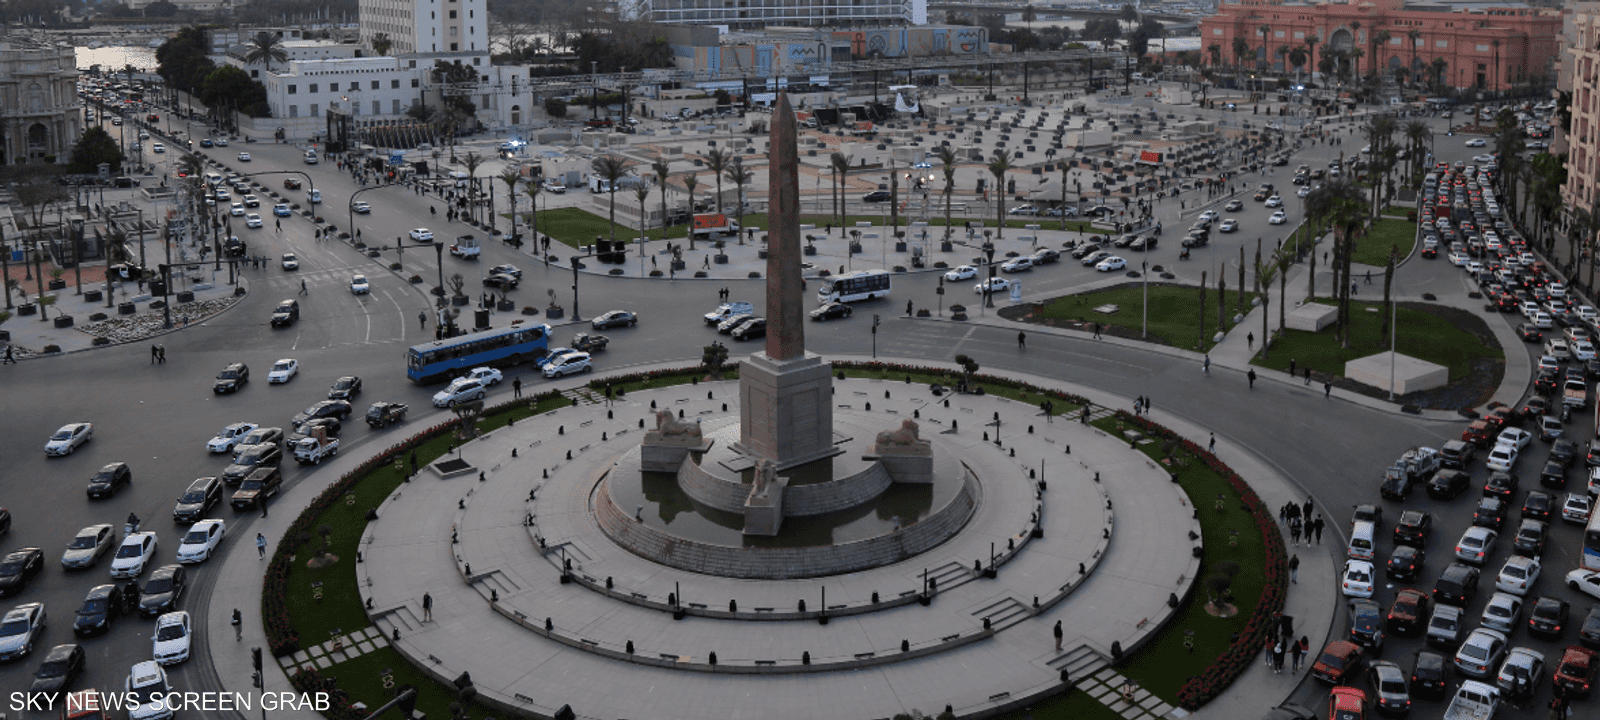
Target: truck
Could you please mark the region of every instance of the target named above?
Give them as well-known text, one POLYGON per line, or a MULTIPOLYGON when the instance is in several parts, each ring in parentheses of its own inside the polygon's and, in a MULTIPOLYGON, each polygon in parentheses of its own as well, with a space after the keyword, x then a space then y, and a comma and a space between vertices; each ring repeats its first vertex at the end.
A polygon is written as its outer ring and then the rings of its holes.
POLYGON ((1440 457, 1437 449, 1426 447, 1414 447, 1403 454, 1386 472, 1386 477, 1402 476, 1413 482, 1424 480, 1440 469, 1440 457))
POLYGON ((723 234, 737 235, 742 231, 738 221, 729 219, 726 215, 719 213, 708 213, 694 215, 691 233, 698 238, 709 238, 714 235, 723 234))
POLYGON ((1494 716, 1499 700, 1499 690, 1495 687, 1483 682, 1469 680, 1462 683, 1445 711, 1444 720, 1489 720, 1494 716))
POLYGON ((1564 408, 1586 408, 1588 404, 1586 381, 1575 378, 1569 378, 1564 382, 1562 402, 1564 408))
POLYGON ((714 326, 734 316, 744 314, 751 314, 755 311, 753 304, 749 302, 736 302, 723 303, 710 313, 705 314, 703 318, 706 324, 714 326))
POLYGON ((464 259, 477 259, 481 251, 479 240, 474 235, 464 235, 459 237, 451 246, 449 250, 452 255, 464 259))
POLYGON ((368 425, 374 428, 380 428, 404 421, 409 406, 401 403, 377 402, 372 405, 367 412, 365 418, 368 425))
POLYGON ((574 337, 570 345, 571 348, 581 352, 593 353, 605 350, 609 343, 609 339, 606 335, 583 333, 578 333, 574 337))
POLYGON ((320 427, 315 430, 315 436, 303 438, 295 444, 294 453, 296 460, 301 464, 315 465, 326 459, 336 455, 339 447, 340 439, 326 437, 324 429, 320 427))
POLYGON ((591 175, 589 178, 589 189, 592 194, 604 194, 612 192, 612 183, 604 178, 597 175, 591 175))

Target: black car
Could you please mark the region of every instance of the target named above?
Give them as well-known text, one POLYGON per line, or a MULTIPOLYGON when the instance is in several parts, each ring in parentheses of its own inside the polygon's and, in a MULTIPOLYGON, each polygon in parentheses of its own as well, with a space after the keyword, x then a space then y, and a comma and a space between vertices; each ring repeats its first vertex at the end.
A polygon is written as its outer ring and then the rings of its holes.
POLYGON ((204 518, 206 513, 221 500, 223 482, 217 477, 202 477, 195 480, 177 500, 173 513, 174 523, 194 523, 204 518))
POLYGON ((74 644, 62 644, 51 649, 36 672, 29 693, 61 693, 70 691, 73 681, 85 670, 85 653, 81 646, 74 644))
POLYGON ((1535 391, 1541 394, 1546 394, 1555 392, 1560 381, 1558 374, 1552 370, 1545 370, 1540 372, 1536 378, 1534 386, 1535 391))
POLYGON ((179 601, 186 587, 186 569, 180 565, 166 565, 154 571, 145 585, 138 602, 138 610, 141 617, 151 618, 176 609, 179 601))
POLYGON ((1446 500, 1453 499, 1461 495, 1468 488, 1470 479, 1466 473, 1460 470, 1439 470, 1427 484, 1427 493, 1430 498, 1437 500, 1446 500))
POLYGON ((1567 466, 1558 461, 1550 460, 1545 463, 1540 473, 1540 485, 1558 490, 1564 489, 1566 482, 1567 466))
POLYGON ((815 321, 823 321, 840 318, 847 318, 851 316, 852 312, 852 308, 847 304, 836 302, 832 302, 817 308, 810 312, 811 319, 815 321))
POLYGON ((1037 265, 1051 264, 1055 263, 1059 260, 1060 254, 1055 250, 1047 248, 1040 248, 1032 254, 1032 260, 1037 265))
POLYGON ((871 203, 887 202, 891 200, 891 195, 890 191, 884 190, 877 190, 867 194, 862 198, 862 202, 871 203))
POLYGON ((293 432, 288 436, 286 441, 289 446, 293 446, 304 438, 313 436, 317 428, 322 428, 326 437, 338 437, 342 429, 342 423, 338 418, 332 417, 310 419, 295 428, 293 432))
POLYGON ((1600 604, 1594 604, 1590 609, 1578 633, 1579 640, 1581 644, 1592 649, 1600 649, 1600 604))
POLYGON ((1503 500, 1508 501, 1515 496, 1519 488, 1519 478, 1515 475, 1504 472, 1492 472, 1489 477, 1483 489, 1483 497, 1497 497, 1503 500))
POLYGON ((20 549, 7 554, 0 562, 0 597, 10 597, 19 594, 43 568, 44 556, 42 549, 34 547, 20 549))
POLYGON ((379 401, 370 407, 365 417, 367 424, 374 428, 382 428, 394 423, 403 422, 408 408, 405 404, 385 402, 379 401))
POLYGON ((74 634, 81 637, 103 634, 109 629, 114 619, 126 613, 123 591, 113 584, 103 584, 91 589, 77 611, 73 626, 74 634))
POLYGON ((515 290, 520 283, 520 279, 514 276, 503 273, 493 273, 484 278, 483 283, 484 286, 506 291, 515 290))
POLYGON ((1425 554, 1422 549, 1406 545, 1400 545, 1395 548, 1386 566, 1386 577, 1401 582, 1410 583, 1419 578, 1423 570, 1425 562, 1425 554))
POLYGON ((131 471, 127 464, 122 462, 117 462, 106 465, 91 478, 87 487, 87 493, 88 497, 97 499, 110 497, 123 487, 131 484, 131 471))
POLYGON ((1394 531, 1394 543, 1401 545, 1408 545, 1420 548, 1425 545, 1432 528, 1432 515, 1426 512, 1415 510, 1407 510, 1401 513, 1394 531))
POLYGON ((328 393, 328 398, 336 400, 349 400, 362 391, 362 380, 356 376, 345 376, 337 379, 328 393))
POLYGON ((274 327, 285 327, 293 323, 298 319, 299 313, 297 300, 284 300, 276 307, 271 316, 270 324, 274 327))
POLYGON ((756 317, 742 324, 731 332, 731 337, 736 340, 746 340, 765 336, 767 324, 766 318, 756 317))
POLYGON ((1447 442, 1441 447, 1439 455, 1442 467, 1464 470, 1476 456, 1477 448, 1474 444, 1459 440, 1452 440, 1447 442))
POLYGON ((226 366, 216 378, 213 388, 214 392, 220 394, 235 392, 249 381, 249 368, 243 363, 233 363, 226 366))
POLYGON ((282 450, 276 444, 264 443, 262 444, 239 447, 239 454, 233 463, 225 467, 221 477, 224 482, 231 486, 240 484, 257 467, 276 467, 281 463, 283 456, 282 450))
POLYGON ((311 419, 329 417, 336 417, 342 419, 353 413, 353 408, 349 402, 342 400, 324 400, 312 405, 304 411, 295 415, 292 420, 292 425, 299 426, 311 419))
POLYGON ((1444 656, 1434 652, 1425 650, 1416 653, 1411 679, 1411 689, 1416 696, 1434 699, 1442 699, 1448 695, 1452 682, 1452 663, 1448 662, 1444 656))
POLYGON ((1516 326, 1515 330, 1518 336, 1527 342, 1536 343, 1542 341, 1542 331, 1538 328, 1528 323, 1524 323, 1516 326))
POLYGON ((1197 248, 1206 246, 1209 242, 1208 235, 1203 234, 1191 234, 1186 236, 1180 243, 1183 248, 1197 248))
POLYGON ((1364 647, 1371 653, 1375 655, 1380 652, 1385 641, 1383 612, 1377 603, 1368 599, 1357 599, 1350 603, 1351 617, 1350 640, 1364 647))
POLYGON ((1503 524, 1506 513, 1506 503, 1498 497, 1486 496, 1479 501, 1475 510, 1472 525, 1492 529, 1498 532, 1503 524))
POLYGON ((235 447, 235 455, 242 453, 243 448, 258 444, 270 444, 281 447, 284 440, 284 433, 281 428, 273 427, 259 427, 242 437, 235 447))
POLYGON ((1537 558, 1542 555, 1548 535, 1548 525, 1546 521, 1526 518, 1520 524, 1513 542, 1513 549, 1516 554, 1537 558))
POLYGON ((1529 614, 1528 627, 1530 634, 1552 640, 1559 640, 1569 620, 1570 606, 1566 600, 1547 596, 1542 596, 1533 604, 1529 614))
POLYGON ((591 321, 591 327, 596 330, 602 330, 619 327, 631 327, 636 326, 638 319, 634 313, 628 311, 614 310, 605 313, 591 321))
POLYGON ((11 527, 12 521, 11 513, 6 509, 0 506, 0 535, 8 534, 11 527))
POLYGON ((1577 442, 1571 439, 1562 438, 1553 441, 1547 460, 1561 463, 1565 466, 1570 466, 1576 459, 1580 451, 1577 442))
POLYGON ((1433 590, 1433 598, 1435 602, 1464 608, 1468 606, 1477 593, 1480 573, 1478 569, 1461 563, 1451 563, 1442 572, 1433 590))

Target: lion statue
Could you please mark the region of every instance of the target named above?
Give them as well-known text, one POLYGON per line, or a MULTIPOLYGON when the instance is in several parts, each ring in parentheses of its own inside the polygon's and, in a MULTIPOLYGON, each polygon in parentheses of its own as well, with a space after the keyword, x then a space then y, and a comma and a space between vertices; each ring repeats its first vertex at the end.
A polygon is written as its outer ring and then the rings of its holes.
POLYGON ((900 447, 914 447, 920 445, 922 442, 919 436, 919 425, 913 420, 904 418, 898 430, 879 432, 876 437, 876 444, 879 448, 900 447))
POLYGON ((654 432, 664 437, 688 439, 697 439, 701 437, 701 425, 697 422, 690 422, 677 420, 670 410, 657 410, 656 416, 657 424, 654 432))

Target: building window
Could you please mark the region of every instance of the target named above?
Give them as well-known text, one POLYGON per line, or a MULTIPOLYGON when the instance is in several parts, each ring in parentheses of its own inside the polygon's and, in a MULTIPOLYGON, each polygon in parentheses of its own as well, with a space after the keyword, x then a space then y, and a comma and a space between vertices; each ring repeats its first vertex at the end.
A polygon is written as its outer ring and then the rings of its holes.
POLYGON ((1221 36, 1225 33, 1222 28, 1213 28, 1213 36, 1221 36))
POLYGON ((1304 31, 1294 31, 1294 39, 1304 39, 1305 35, 1304 31))
POLYGON ((419 79, 413 77, 410 81, 410 86, 413 88, 419 88, 419 79))
POLYGON ((379 81, 373 80, 370 84, 372 90, 376 90, 380 89, 379 81))
POLYGON ((297 85, 291 84, 287 86, 287 94, 297 94, 297 85))
POLYGON ((392 99, 391 104, 391 113, 397 115, 401 113, 400 103, 400 99, 392 99))
POLYGON ((372 111, 372 115, 377 115, 381 114, 381 108, 380 101, 376 100, 371 101, 372 111))
POLYGON ((1448 48, 1448 40, 1435 40, 1435 48, 1448 48))
POLYGON ((449 18, 454 19, 458 18, 457 17, 457 11, 453 10, 452 9, 449 13, 449 18))
POLYGON ((458 26, 452 26, 448 29, 450 29, 450 36, 458 36, 458 26))
POLYGON ((400 89, 400 83, 399 79, 391 79, 391 89, 400 89))
POLYGON ((1274 38, 1285 38, 1285 31, 1278 30, 1274 32, 1274 38))
POLYGON ((459 50, 458 49, 458 43, 450 43, 450 51, 454 52, 459 50))
POLYGON ((1481 52, 1486 52, 1490 51, 1490 45, 1486 44, 1476 44, 1476 51, 1481 52))
POLYGON ((309 91, 311 93, 317 93, 319 90, 319 85, 314 83, 310 84, 309 91))
POLYGON ((289 117, 293 118, 297 118, 299 116, 298 105, 290 105, 288 109, 289 111, 289 117))
POLYGON ((259 70, 252 70, 251 72, 251 76, 254 80, 259 78, 259 70))
POLYGON ((319 104, 314 103, 310 105, 310 117, 316 117, 320 115, 319 110, 319 104))

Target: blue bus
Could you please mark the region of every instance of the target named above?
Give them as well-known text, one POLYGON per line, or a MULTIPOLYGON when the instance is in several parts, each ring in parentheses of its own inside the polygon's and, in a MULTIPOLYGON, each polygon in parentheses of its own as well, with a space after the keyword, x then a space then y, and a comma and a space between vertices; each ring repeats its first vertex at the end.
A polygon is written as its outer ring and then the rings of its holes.
POLYGON ((551 327, 545 324, 525 325, 519 320, 509 327, 476 332, 414 346, 407 351, 407 376, 416 383, 425 384, 460 375, 474 367, 485 366, 505 367, 518 365, 528 360, 540 360, 548 354, 551 327))

